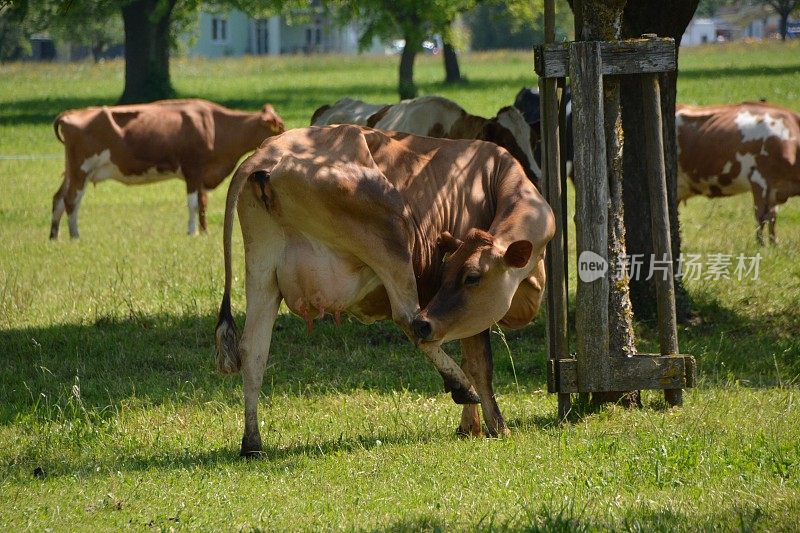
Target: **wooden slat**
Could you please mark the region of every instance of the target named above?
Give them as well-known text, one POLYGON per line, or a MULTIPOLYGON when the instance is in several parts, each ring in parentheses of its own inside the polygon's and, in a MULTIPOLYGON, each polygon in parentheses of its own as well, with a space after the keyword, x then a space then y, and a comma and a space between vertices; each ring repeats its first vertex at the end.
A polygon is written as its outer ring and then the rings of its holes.
POLYGON ((693 376, 694 358, 690 356, 661 356, 650 354, 642 354, 631 357, 610 357, 611 380, 605 389, 585 388, 579 385, 578 370, 578 362, 574 359, 565 359, 549 362, 553 370, 551 375, 559 375, 558 380, 551 383, 548 377, 548 389, 564 393, 600 392, 624 390, 646 390, 679 389, 692 386, 687 376, 693 376))
MULTIPOLYGON (((644 116, 645 158, 651 209, 651 231, 653 242, 654 260, 659 261, 663 271, 656 272, 653 278, 656 286, 660 349, 662 355, 675 355, 679 352, 677 332, 671 246, 671 241, 663 144, 659 81, 656 74, 642 76, 641 82, 644 105, 644 116)), ((671 405, 682 405, 682 390, 676 389, 665 392, 666 401, 671 405)))
MULTIPOLYGON (((670 38, 649 38, 647 39, 637 39, 601 42, 602 74, 611 75, 656 73, 676 70, 675 42, 670 38)), ((535 50, 535 69, 538 75, 545 78, 567 76, 570 70, 569 61, 569 46, 573 43, 561 43, 540 45, 535 50)))
MULTIPOLYGON (((579 263, 588 253, 607 263, 607 233, 608 201, 609 197, 603 115, 603 84, 601 70, 600 45, 596 42, 578 42, 570 44, 570 75, 572 83, 573 126, 575 139, 582 140, 575 145, 574 156, 576 195, 576 241, 579 263)), ((576 318, 577 378, 583 390, 607 390, 610 377, 608 310, 609 278, 607 274, 589 282, 582 281, 579 274, 576 303, 576 318)))
MULTIPOLYGON (((548 246, 546 257, 547 279, 549 356, 554 360, 568 357, 567 291, 566 286, 566 260, 563 246, 564 240, 563 236, 564 226, 561 206, 565 197, 561 188, 559 142, 560 138, 558 104, 556 79, 540 79, 542 134, 543 143, 542 150, 543 188, 547 199, 553 209, 556 228, 555 234, 548 246)), ((545 42, 550 43, 555 42, 555 13, 554 0, 545 0, 544 12, 545 42)), ((559 420, 564 420, 571 408, 571 396, 563 393, 558 395, 558 412, 559 420)))

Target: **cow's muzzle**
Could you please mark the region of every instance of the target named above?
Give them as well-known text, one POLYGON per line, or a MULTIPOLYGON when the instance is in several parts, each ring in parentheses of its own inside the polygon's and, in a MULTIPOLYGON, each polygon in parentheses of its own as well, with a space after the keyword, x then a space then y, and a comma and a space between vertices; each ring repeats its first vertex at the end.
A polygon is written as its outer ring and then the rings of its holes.
POLYGON ((427 320, 423 318, 418 317, 413 320, 411 324, 411 329, 415 337, 421 341, 429 341, 432 339, 433 329, 432 324, 427 320))

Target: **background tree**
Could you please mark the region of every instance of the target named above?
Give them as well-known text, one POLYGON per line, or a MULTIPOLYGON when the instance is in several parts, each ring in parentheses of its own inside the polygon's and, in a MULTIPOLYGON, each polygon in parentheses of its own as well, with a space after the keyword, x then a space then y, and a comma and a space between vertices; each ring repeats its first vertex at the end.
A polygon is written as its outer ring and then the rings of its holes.
POLYGON ((95 5, 59 5, 48 0, 31 0, 29 4, 31 13, 29 17, 35 26, 48 31, 52 37, 61 41, 81 45, 88 46, 95 62, 99 61, 105 51, 112 45, 121 43, 125 40, 120 10, 106 3, 95 5), (93 9, 87 11, 88 6, 93 9))
POLYGON ((0 2, 0 61, 6 61, 19 59, 31 53, 31 46, 28 37, 33 33, 26 23, 25 16, 27 12, 27 7, 23 4, 14 5, 0 2))
MULTIPOLYGON (((124 89, 118 103, 147 102, 175 96, 170 76, 170 53, 182 31, 196 20, 201 0, 31 0, 36 3, 29 5, 27 0, 21 0, 15 4, 28 20, 37 20, 47 27, 68 29, 70 21, 85 19, 99 21, 109 20, 118 13, 121 17, 124 32, 125 54, 125 76, 124 89)), ((308 3, 301 0, 218 0, 212 6, 217 9, 236 8, 255 15, 265 16, 293 7, 307 7, 308 3)))
MULTIPOLYGON (((412 98, 418 94, 414 79, 414 62, 425 38, 434 34, 441 34, 445 42, 451 42, 451 23, 458 14, 469 9, 475 5, 475 0, 329 0, 328 4, 336 10, 341 21, 358 21, 363 28, 360 38, 361 48, 368 46, 375 37, 388 39, 400 36, 405 42, 401 55, 399 67, 398 92, 401 99, 412 98)), ((454 56, 450 56, 451 62, 454 56)))
POLYGON ((699 0, 696 11, 696 14, 703 17, 714 17, 720 8, 734 6, 737 2, 737 0, 699 0))
MULTIPOLYGON (((644 261, 641 272, 649 272, 653 250, 650 220, 649 192, 644 160, 638 155, 644 153, 644 125, 641 121, 644 106, 639 79, 627 78, 622 81, 621 94, 623 127, 626 135, 626 147, 624 159, 624 174, 625 224, 628 254, 642 254, 644 261)), ((639 0, 627 4, 624 13, 622 31, 624 37, 638 37, 645 33, 654 33, 660 36, 674 38, 676 43, 676 60, 682 36, 698 5, 698 0, 639 0)), ((676 274, 681 250, 680 230, 677 208, 677 155, 675 128, 675 114, 678 70, 660 75, 660 81, 664 147, 673 259, 676 274)), ((630 281, 631 300, 637 317, 641 319, 655 318, 656 313, 656 290, 653 280, 648 281, 641 276, 630 281)), ((688 316, 690 304, 685 290, 678 277, 675 282, 677 312, 679 320, 684 321, 688 316)))
POLYGON ((779 29, 780 38, 785 41, 788 33, 788 19, 790 15, 800 7, 800 0, 762 0, 762 3, 768 6, 778 14, 780 18, 779 29))

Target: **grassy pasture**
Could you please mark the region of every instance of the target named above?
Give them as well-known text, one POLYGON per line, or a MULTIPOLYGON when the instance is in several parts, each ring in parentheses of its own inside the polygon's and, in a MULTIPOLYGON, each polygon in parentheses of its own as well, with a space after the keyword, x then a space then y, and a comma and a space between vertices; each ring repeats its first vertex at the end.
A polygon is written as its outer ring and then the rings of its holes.
MULTIPOLYGON (((698 357, 700 383, 679 410, 666 410, 657 394, 645 394, 645 410, 627 411, 612 406, 563 426, 555 425, 556 401, 545 392, 543 318, 522 330, 493 336, 498 400, 513 430, 506 440, 457 439, 454 434, 460 411, 443 392, 438 376, 393 325, 320 322, 309 337, 301 320, 284 314, 277 322, 260 411, 266 458, 242 462, 237 455, 243 422, 240 380, 214 374, 212 334, 222 286, 221 229, 225 185, 211 195, 209 237, 186 238, 185 190, 178 181, 138 188, 106 183, 87 191, 81 211, 81 241, 47 242, 51 198, 59 184, 63 161, 50 122, 62 109, 114 102, 122 87, 122 63, 99 65, 0 65, 0 156, 40 156, 36 159, 0 159, 0 528, 7 530, 149 529, 232 530, 368 529, 721 530, 795 530, 800 522, 800 304, 800 199, 791 199, 778 216, 780 246, 760 249, 755 243, 750 197, 710 201, 696 198, 680 209, 685 253, 762 255, 758 280, 699 280, 688 283, 701 320, 680 330, 682 350, 698 357)), ((396 57, 175 60, 172 77, 181 96, 202 96, 233 107, 256 109, 269 100, 291 128, 306 125, 315 107, 348 95, 376 102, 395 100, 396 57)), ((682 51, 678 102, 707 104, 759 98, 800 110, 800 45, 793 43, 716 46, 682 51)), ((487 115, 512 102, 518 87, 534 83, 530 53, 466 54, 461 66, 471 82, 453 87, 441 85, 441 58, 421 58, 416 71, 422 93, 450 96, 472 112, 487 115)), ((241 327, 244 307, 242 246, 236 239, 234 307, 241 327)), ((657 339, 652 324, 638 323, 640 347, 653 350, 657 339)))

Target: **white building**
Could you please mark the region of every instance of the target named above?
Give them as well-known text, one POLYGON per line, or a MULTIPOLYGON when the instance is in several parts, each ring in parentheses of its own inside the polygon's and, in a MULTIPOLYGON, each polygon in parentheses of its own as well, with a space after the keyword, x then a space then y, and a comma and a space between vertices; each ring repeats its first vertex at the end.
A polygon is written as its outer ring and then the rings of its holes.
MULTIPOLYGON (((228 12, 215 14, 201 12, 198 22, 191 39, 187 35, 187 40, 193 43, 187 48, 187 54, 191 57, 210 57, 240 56, 245 54, 264 55, 327 53, 355 54, 359 52, 358 46, 359 30, 356 24, 350 24, 342 27, 334 23, 331 17, 323 13, 297 18, 303 22, 289 23, 286 17, 278 15, 265 19, 255 19, 238 10, 233 10, 228 12)), ((384 47, 377 38, 365 53, 384 53, 384 47)))
POLYGON ((709 18, 693 18, 687 27, 681 39, 681 46, 694 46, 706 43, 716 42, 717 36, 717 22, 709 18))

